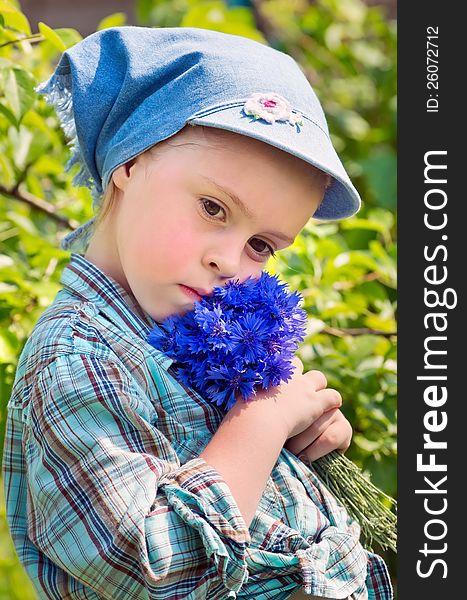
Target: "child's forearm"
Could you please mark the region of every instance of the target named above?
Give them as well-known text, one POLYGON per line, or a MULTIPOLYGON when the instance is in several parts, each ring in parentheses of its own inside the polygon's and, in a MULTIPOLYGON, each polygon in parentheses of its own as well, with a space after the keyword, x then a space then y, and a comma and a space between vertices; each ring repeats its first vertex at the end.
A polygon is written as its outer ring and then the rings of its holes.
POLYGON ((200 456, 210 465, 218 471, 227 483, 248 527, 252 520, 269 477, 287 437, 284 425, 275 416, 274 406, 271 406, 270 414, 266 418, 264 408, 258 405, 263 400, 246 403, 239 401, 227 414, 213 437, 200 456))

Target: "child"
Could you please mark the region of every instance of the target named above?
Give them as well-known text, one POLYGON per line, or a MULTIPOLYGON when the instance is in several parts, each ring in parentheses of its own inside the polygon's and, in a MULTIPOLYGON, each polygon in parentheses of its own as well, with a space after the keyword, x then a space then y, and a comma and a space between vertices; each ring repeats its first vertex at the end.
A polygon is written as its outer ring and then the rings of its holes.
POLYGON ((99 215, 66 238, 64 246, 75 251, 62 275, 63 288, 37 324, 22 353, 9 406, 4 462, 7 514, 16 549, 41 598, 105 599, 287 599, 301 588, 306 597, 391 599, 390 581, 382 558, 365 551, 358 541, 359 528, 297 455, 313 460, 335 449, 345 450, 350 442, 351 428, 339 410, 341 399, 318 370, 305 373, 297 358, 292 381, 260 394, 250 403, 239 402, 226 414, 174 378, 169 358, 146 343, 150 328, 170 315, 189 311, 201 296, 232 279, 258 278, 270 255, 292 243, 311 215, 320 219, 341 219, 356 213, 361 202, 330 142, 321 106, 297 64, 286 55, 248 39, 195 28, 158 29, 123 27, 97 32, 67 51, 43 91, 55 106, 65 128, 74 139, 73 163, 82 165, 75 183, 91 187, 99 215))

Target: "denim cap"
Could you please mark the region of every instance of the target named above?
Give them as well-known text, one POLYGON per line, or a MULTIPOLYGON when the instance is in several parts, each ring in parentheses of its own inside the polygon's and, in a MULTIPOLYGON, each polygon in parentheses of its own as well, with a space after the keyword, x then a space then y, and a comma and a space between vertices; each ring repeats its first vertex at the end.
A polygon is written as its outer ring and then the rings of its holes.
MULTIPOLYGON (((298 64, 288 55, 256 41, 239 36, 196 28, 153 28, 125 26, 106 29, 92 34, 64 52, 52 77, 37 88, 55 108, 73 152, 65 170, 79 163, 80 169, 72 181, 76 186, 88 186, 92 190, 94 211, 99 208, 103 193, 115 169, 159 142, 173 136, 187 124, 200 125, 227 130, 263 141, 303 160, 331 175, 332 181, 313 217, 322 220, 343 219, 356 213, 360 207, 360 199, 332 145, 323 111, 316 95, 298 64)), ((62 248, 78 251, 85 249, 92 232, 93 219, 64 238, 62 248)))

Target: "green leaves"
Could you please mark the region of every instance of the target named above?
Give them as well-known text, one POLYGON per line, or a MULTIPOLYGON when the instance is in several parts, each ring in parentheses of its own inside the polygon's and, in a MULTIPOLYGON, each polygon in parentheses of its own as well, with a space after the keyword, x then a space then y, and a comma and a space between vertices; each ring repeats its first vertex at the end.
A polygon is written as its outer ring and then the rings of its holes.
POLYGON ((43 22, 39 22, 38 25, 39 30, 45 40, 49 42, 53 49, 61 53, 76 43, 81 39, 81 35, 76 30, 69 28, 62 28, 52 29, 43 22))
POLYGON ((373 195, 378 205, 391 210, 396 210, 397 187, 396 175, 396 154, 394 149, 387 148, 381 148, 371 154, 368 158, 362 159, 360 163, 367 179, 373 195))
POLYGON ((6 0, 0 0, 0 11, 2 18, 2 22, 0 25, 14 30, 20 32, 30 35, 31 31, 28 19, 16 6, 6 0))
POLYGON ((238 7, 228 8, 223 0, 212 0, 201 2, 188 2, 186 11, 181 21, 180 25, 186 27, 199 27, 243 36, 265 42, 264 38, 256 28, 252 15, 250 10, 244 7, 238 7))
POLYGON ((66 46, 57 33, 52 29, 48 26, 42 22, 38 22, 38 26, 39 30, 44 37, 46 39, 55 47, 61 52, 66 51, 66 46))
POLYGON ((126 24, 126 14, 122 12, 117 12, 105 18, 100 21, 97 27, 97 31, 112 27, 121 26, 126 24))
POLYGON ((1 86, 4 96, 4 100, 2 114, 7 117, 11 123, 17 126, 26 112, 32 107, 35 101, 35 96, 34 89, 35 83, 34 79, 26 70, 16 67, 2 68, 1 86))

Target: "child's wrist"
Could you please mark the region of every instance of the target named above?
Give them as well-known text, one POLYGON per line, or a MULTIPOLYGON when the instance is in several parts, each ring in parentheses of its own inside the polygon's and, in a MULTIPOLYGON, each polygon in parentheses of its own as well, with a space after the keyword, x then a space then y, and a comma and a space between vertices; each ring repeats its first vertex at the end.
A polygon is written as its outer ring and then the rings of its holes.
POLYGON ((289 431, 287 422, 281 415, 276 401, 271 394, 268 396, 256 397, 249 401, 237 400, 233 407, 226 413, 226 419, 231 421, 234 416, 236 421, 239 417, 255 429, 262 431, 267 430, 269 434, 277 439, 282 441, 283 446, 289 437, 289 431))

